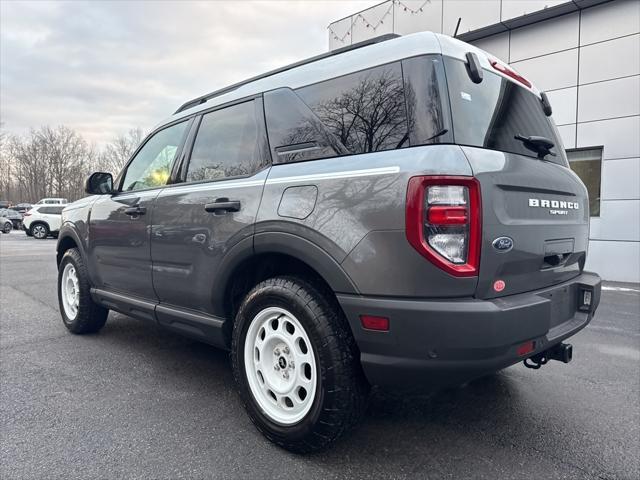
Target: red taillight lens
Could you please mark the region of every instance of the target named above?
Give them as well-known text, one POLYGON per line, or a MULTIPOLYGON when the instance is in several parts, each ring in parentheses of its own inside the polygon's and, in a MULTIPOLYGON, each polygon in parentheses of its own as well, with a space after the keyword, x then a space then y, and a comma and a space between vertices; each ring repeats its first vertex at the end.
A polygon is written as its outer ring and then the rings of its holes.
POLYGON ((501 64, 496 60, 491 60, 490 63, 494 69, 528 87, 531 88, 532 84, 525 78, 513 70, 506 66, 501 64))
POLYGON ((480 188, 476 179, 468 177, 423 176, 410 178, 408 186, 406 212, 406 233, 409 243, 422 255, 436 265, 454 276, 477 276, 480 254, 481 219, 480 188))
POLYGON ((427 211, 427 220, 429 224, 436 225, 463 225, 467 223, 468 219, 468 211, 467 207, 439 206, 430 206, 427 211))

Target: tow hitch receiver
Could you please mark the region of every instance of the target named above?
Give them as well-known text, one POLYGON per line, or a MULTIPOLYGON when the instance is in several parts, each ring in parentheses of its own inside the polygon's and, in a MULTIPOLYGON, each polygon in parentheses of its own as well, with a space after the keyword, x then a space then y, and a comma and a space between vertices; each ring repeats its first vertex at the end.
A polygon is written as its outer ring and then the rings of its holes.
POLYGON ((569 363, 572 359, 572 345, 570 344, 560 343, 547 350, 544 351, 524 360, 523 362, 526 367, 533 369, 539 369, 541 366, 546 364, 550 360, 556 360, 565 363, 569 363))

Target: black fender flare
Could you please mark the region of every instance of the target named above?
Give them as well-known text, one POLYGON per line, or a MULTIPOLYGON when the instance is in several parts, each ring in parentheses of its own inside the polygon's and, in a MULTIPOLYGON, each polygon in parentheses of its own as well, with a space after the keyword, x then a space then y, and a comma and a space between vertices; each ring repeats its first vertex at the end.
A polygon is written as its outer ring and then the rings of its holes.
POLYGON ((56 260, 58 267, 63 255, 60 251, 60 246, 67 238, 71 238, 76 245, 82 258, 86 262, 86 258, 84 245, 75 229, 67 223, 62 225, 59 231, 56 247, 56 260))
POLYGON ((313 242, 295 234, 284 232, 267 232, 255 234, 254 239, 255 254, 270 253, 278 253, 291 256, 305 263, 314 270, 327 282, 334 292, 339 293, 359 294, 357 287, 338 262, 325 250, 318 246, 313 242))
POLYGON ((215 315, 222 317, 226 315, 224 309, 227 286, 235 273, 237 268, 251 257, 271 253, 288 255, 306 264, 318 273, 336 293, 357 294, 359 293, 354 283, 336 260, 327 252, 309 240, 291 233, 281 232, 264 232, 243 239, 231 247, 219 265, 212 294, 212 303, 215 315))

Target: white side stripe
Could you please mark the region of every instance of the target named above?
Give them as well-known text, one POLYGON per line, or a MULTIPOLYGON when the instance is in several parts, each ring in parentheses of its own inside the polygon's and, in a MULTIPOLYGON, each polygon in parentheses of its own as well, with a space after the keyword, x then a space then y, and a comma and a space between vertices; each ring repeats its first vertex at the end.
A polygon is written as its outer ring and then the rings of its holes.
POLYGON ((221 181, 206 183, 195 185, 183 185, 170 187, 164 190, 161 196, 169 195, 175 193, 186 192, 190 193, 192 192, 216 190, 222 189, 261 186, 265 183, 264 179, 260 180, 238 181, 221 181))
POLYGON ((269 184, 278 184, 294 182, 306 182, 320 180, 363 177, 380 175, 397 174, 400 170, 399 166, 395 166, 391 167, 387 167, 368 169, 317 174, 302 175, 276 178, 269 178, 266 183, 269 184))

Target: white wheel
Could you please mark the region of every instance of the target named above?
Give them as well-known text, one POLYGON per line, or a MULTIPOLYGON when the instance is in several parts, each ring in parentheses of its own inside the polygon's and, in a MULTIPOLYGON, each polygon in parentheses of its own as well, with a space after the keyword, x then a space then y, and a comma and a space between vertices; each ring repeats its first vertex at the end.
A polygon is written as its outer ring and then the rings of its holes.
POLYGON ((75 267, 72 263, 67 263, 64 268, 61 283, 61 297, 62 303, 65 313, 70 320, 74 320, 76 317, 78 312, 80 292, 79 287, 79 283, 75 267))
POLYGON ((283 425, 292 425, 302 420, 309 411, 316 395, 317 375, 317 366, 312 345, 306 332, 299 321, 287 310, 277 307, 268 307, 258 313, 252 320, 248 330, 244 347, 244 362, 246 375, 252 396, 264 412, 273 422, 283 425))

